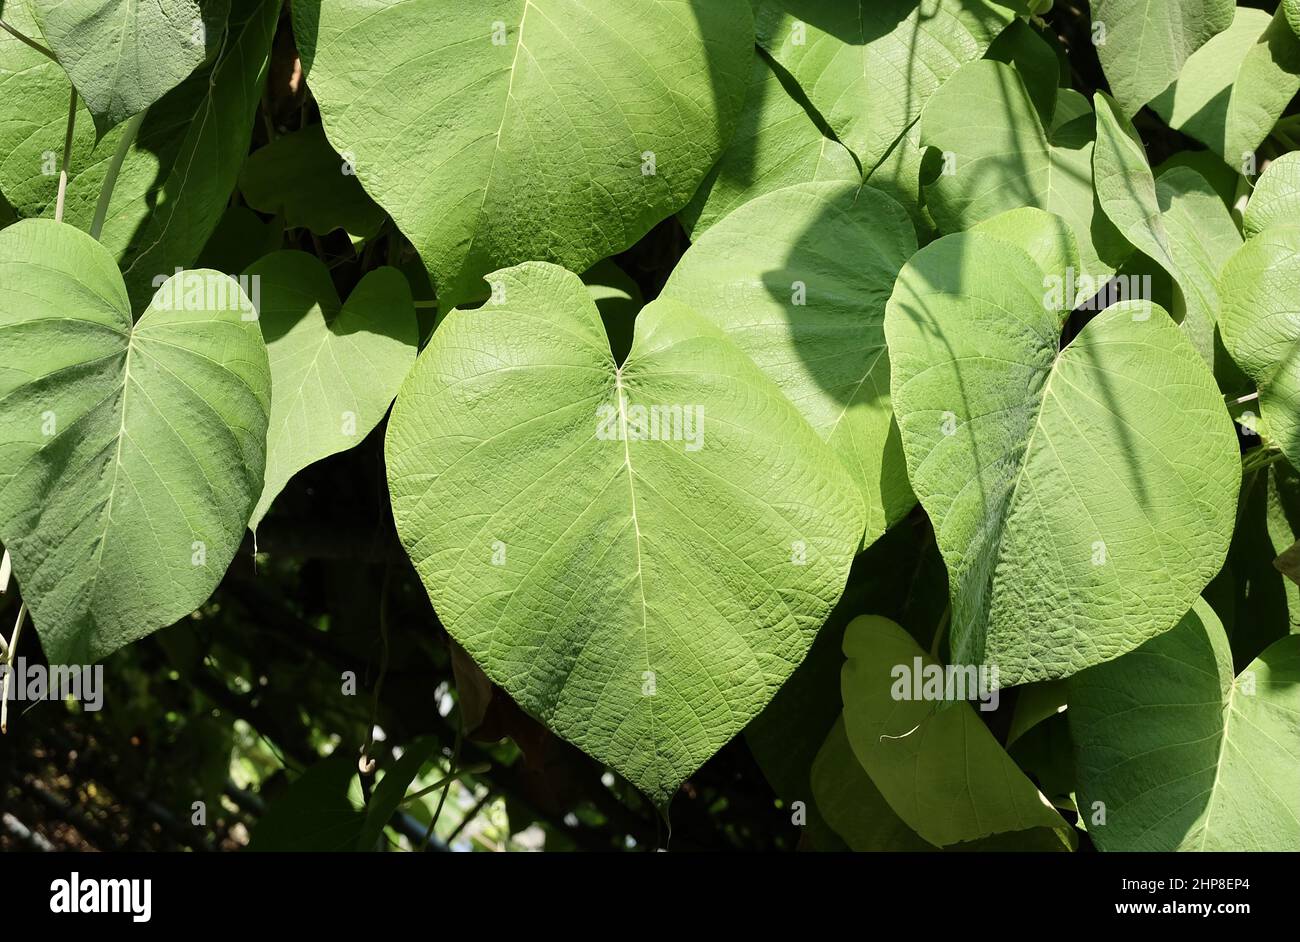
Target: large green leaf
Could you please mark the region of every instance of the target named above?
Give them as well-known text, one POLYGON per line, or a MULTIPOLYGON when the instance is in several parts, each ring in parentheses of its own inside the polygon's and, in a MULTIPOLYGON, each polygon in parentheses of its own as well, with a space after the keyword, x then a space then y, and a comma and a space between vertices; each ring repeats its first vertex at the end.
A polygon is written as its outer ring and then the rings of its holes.
POLYGON ((249 157, 239 175, 239 189, 250 206, 264 213, 282 215, 287 228, 304 227, 320 236, 341 228, 357 242, 377 235, 386 215, 365 192, 349 165, 329 146, 322 125, 315 124, 278 138, 249 157))
POLYGON ((169 279, 134 328, 124 285, 111 256, 99 243, 68 225, 28 219, 0 232, 0 539, 12 554, 14 571, 50 662, 93 661, 186 615, 208 598, 232 560, 262 484, 271 383, 266 353, 251 305, 232 279, 214 272, 188 272, 169 279))
POLYGON ((1231 216, 1213 187, 1191 168, 1171 168, 1157 182, 1147 162, 1144 147, 1130 123, 1118 114, 1114 103, 1102 92, 1095 96, 1097 136, 1093 162, 1097 195, 1102 209, 1132 245, 1162 266, 1173 278, 1179 290, 1175 311, 1193 344, 1208 363, 1213 364, 1215 331, 1220 304, 1216 283, 1220 269, 1243 242, 1231 216))
POLYGON ((1300 87, 1300 39, 1290 30, 1280 12, 1273 18, 1263 11, 1242 6, 1237 8, 1231 27, 1210 40, 1188 58, 1177 81, 1152 101, 1151 106, 1170 126, 1200 141, 1237 168, 1259 147, 1300 87))
POLYGON ((1177 627, 1117 660, 1071 678, 1069 720, 1076 747, 1081 812, 1090 818, 1089 833, 1099 849, 1125 851, 1293 851, 1300 847, 1300 635, 1277 640, 1237 677, 1224 629, 1209 606, 1199 600, 1177 627), (1093 817, 1104 809, 1104 825, 1093 817))
POLYGON ((293 5, 295 36, 331 143, 352 162, 360 181, 417 247, 432 276, 444 310, 481 293, 483 275, 503 266, 540 258, 579 271, 634 244, 656 223, 685 206, 725 146, 741 108, 754 53, 751 15, 745 0, 685 4, 668 0, 604 0, 597 11, 579 0, 468 0, 452 4, 439 0, 302 0, 293 5))
MULTIPOLYGON (((204 67, 151 107, 117 177, 101 240, 119 259, 134 309, 144 308, 157 286, 157 277, 193 263, 219 222, 248 149, 254 114, 263 86, 267 58, 278 12, 275 4, 252 0, 235 0, 220 55, 214 66, 204 67)), ((22 216, 52 215, 67 120, 69 85, 59 66, 0 32, 0 188, 22 216)), ((89 111, 79 112, 64 221, 88 231, 109 164, 125 128, 118 127, 97 142, 89 111)))
POLYGON ((1260 421, 1257 431, 1276 442, 1293 466, 1300 465, 1300 314, 1300 226, 1275 224, 1247 241, 1222 269, 1220 287, 1224 302, 1220 325, 1225 346, 1236 362, 1258 386, 1260 421))
POLYGON ((839 456, 861 489, 867 513, 865 543, 870 543, 914 504, 889 401, 889 359, 883 331, 884 308, 899 270, 916 249, 915 231, 904 209, 880 191, 850 183, 813 183, 790 187, 749 202, 709 230, 686 253, 664 289, 664 294, 694 308, 722 328, 778 385, 839 456))
POLYGON ((136 0, 29 0, 46 43, 70 77, 102 132, 148 108, 197 69, 221 45, 231 0, 162 0, 145 6, 136 0))
POLYGON ((758 43, 792 76, 838 137, 856 156, 869 174, 916 119, 930 97, 963 64, 978 59, 1012 18, 1009 10, 984 0, 934 0, 924 5, 913 0, 754 0, 758 43))
POLYGON ((953 602, 951 641, 953 662, 997 665, 1003 685, 1060 677, 1123 653, 1173 626, 1222 565, 1232 531, 1240 473, 1236 435, 1211 373, 1178 328, 1158 306, 1130 302, 1108 308, 1094 318, 1064 350, 1059 348, 1063 314, 1058 293, 1044 290, 1051 277, 1025 250, 986 231, 948 235, 918 252, 903 270, 887 309, 885 328, 892 364, 892 396, 912 485, 932 520, 951 575, 953 602))
POLYGON ((1091 0, 1094 43, 1109 85, 1125 116, 1130 118, 1145 104, 1168 87, 1178 76, 1189 56, 1232 24, 1236 0, 1176 0, 1138 3, 1133 0, 1091 0))
POLYGON ((663 298, 642 311, 628 360, 616 367, 596 308, 578 277, 548 264, 532 263, 492 274, 494 300, 478 311, 455 310, 439 327, 398 395, 386 442, 388 478, 398 532, 447 630, 520 705, 665 806, 680 782, 756 715, 802 658, 841 592, 865 523, 858 490, 841 465, 774 384, 721 331, 677 301, 663 298))
POLYGON ((1255 236, 1272 224, 1293 224, 1300 221, 1300 153, 1292 152, 1283 155, 1269 164, 1259 178, 1243 214, 1243 228, 1247 238, 1255 236))
POLYGON ((902 695, 896 673, 936 665, 904 630, 888 619, 865 615, 851 622, 845 633, 844 651, 848 659, 842 671, 845 728, 852 750, 894 812, 926 841, 941 847, 1008 832, 1047 828, 1050 842, 1065 850, 1072 841, 1068 825, 1017 767, 968 703, 957 703, 950 709, 939 709, 940 701, 902 695))
POLYGON ((744 109, 732 141, 689 205, 679 214, 692 238, 697 238, 707 229, 743 203, 786 186, 815 181, 861 181, 861 173, 852 154, 842 144, 827 135, 785 85, 765 56, 756 54, 744 109))
POLYGON ((385 266, 368 272, 345 302, 341 303, 325 264, 314 256, 296 250, 270 254, 252 265, 245 274, 255 288, 260 322, 268 353, 274 394, 268 429, 265 485, 248 525, 254 530, 293 475, 318 460, 356 446, 382 420, 415 359, 418 332, 409 285, 397 269, 385 266))
POLYGON ((1300 0, 1282 0, 1281 8, 1288 23, 1296 34, 1300 37, 1300 0))
POLYGON ((945 154, 945 171, 926 187, 927 206, 941 232, 957 232, 1011 209, 1031 205, 1059 215, 1070 223, 1077 239, 1085 274, 1097 280, 1111 275, 1126 253, 1121 239, 1095 202, 1092 171, 1093 134, 1084 118, 1074 116, 1075 100, 1059 94, 1050 135, 1016 68, 988 59, 963 66, 931 99, 921 119, 921 142, 945 154))

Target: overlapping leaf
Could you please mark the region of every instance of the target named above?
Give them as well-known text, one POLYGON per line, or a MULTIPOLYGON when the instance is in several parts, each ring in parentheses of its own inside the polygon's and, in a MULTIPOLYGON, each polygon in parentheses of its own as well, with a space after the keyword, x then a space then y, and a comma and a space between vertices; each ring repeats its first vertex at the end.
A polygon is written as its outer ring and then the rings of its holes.
POLYGON ((889 358, 883 332, 884 308, 897 274, 916 247, 915 232, 904 210, 883 193, 847 182, 792 186, 747 203, 704 234, 683 257, 664 290, 664 295, 687 304, 713 321, 774 380, 842 460, 861 489, 867 512, 865 543, 870 543, 914 504, 888 399, 889 358))
POLYGON ((915 665, 937 666, 902 628, 887 619, 866 615, 849 624, 843 647, 848 659, 842 671, 845 728, 852 750, 894 812, 923 839, 941 847, 1006 833, 1046 829, 1045 844, 1065 851, 1072 843, 1071 829, 1005 752, 968 702, 940 710, 938 701, 922 699, 914 687, 910 697, 895 697, 900 691, 897 670, 913 672, 915 665))
POLYGON ((1192 342, 1207 363, 1214 364, 1214 342, 1220 302, 1217 290, 1218 273, 1226 261, 1241 246, 1241 237, 1229 213, 1214 189, 1196 171, 1186 168, 1172 168, 1157 181, 1147 164, 1144 148, 1129 122, 1118 114, 1113 102, 1101 92, 1096 97, 1097 137, 1093 161, 1098 200, 1104 212, 1131 244, 1161 265, 1175 281, 1180 291, 1175 311, 1192 342))
POLYGON ((1235 677, 1232 656, 1222 625, 1209 606, 1199 600, 1178 626, 1118 660, 1094 668, 1071 679, 1069 721, 1075 742, 1081 806, 1104 811, 1105 824, 1091 823, 1089 833, 1099 849, 1123 851, 1293 851, 1300 846, 1300 636, 1290 636, 1274 643, 1235 677))
POLYGON ((663 806, 680 782, 759 712, 805 654, 840 593, 864 526, 859 492, 841 465, 780 391, 721 331, 677 301, 663 298, 642 311, 629 359, 616 367, 596 307, 578 278, 551 265, 533 263, 493 274, 494 300, 478 311, 455 311, 442 323, 402 388, 390 420, 385 452, 397 529, 444 625, 498 685, 555 731, 617 770, 663 806))
POLYGON ((1132 117, 1143 105, 1162 92, 1178 77, 1189 56, 1232 24, 1235 6, 1234 0, 1177 0, 1173 2, 1137 3, 1132 0, 1090 0, 1094 44, 1113 94, 1121 106, 1123 117, 1132 117))
POLYGON ((1011 19, 1010 11, 986 0, 941 0, 923 5, 912 0, 754 0, 758 43, 793 77, 842 143, 856 155, 865 172, 871 172, 915 120, 930 97, 962 64, 977 60, 1011 19))
POLYGON ((221 45, 231 0, 164 0, 147 6, 134 0, 26 0, 37 17, 43 37, 75 85, 102 132, 153 105, 197 69, 221 45))
POLYGON ((186 615, 208 598, 232 559, 262 484, 271 385, 266 353, 250 304, 233 280, 214 272, 190 272, 170 278, 134 327, 123 282, 108 250, 72 227, 43 220, 25 220, 0 232, 0 540, 12 553, 15 574, 50 662, 82 662, 99 658, 186 615))
POLYGON ((942 152, 946 163, 943 173, 926 188, 927 205, 941 232, 958 232, 1008 210, 1031 205, 1066 218, 1075 233, 1085 274, 1098 280, 1111 274, 1127 252, 1120 237, 1095 202, 1092 171, 1093 132, 1085 116, 1078 113, 1077 96, 1060 94, 1053 110, 1053 131, 1047 132, 1016 68, 1001 62, 981 61, 965 65, 932 97, 921 119, 921 142, 942 152))
POLYGON ((1254 237, 1272 224, 1300 224, 1300 153, 1292 152, 1283 155, 1269 164, 1259 178, 1243 213, 1243 229, 1247 238, 1254 237))
POLYGON ((255 530, 274 500, 295 473, 325 457, 357 446, 384 417, 415 358, 418 335, 410 289, 401 273, 390 267, 377 268, 366 274, 345 303, 341 303, 324 262, 303 252, 287 251, 270 254, 252 265, 245 274, 255 289, 260 326, 266 343, 274 392, 268 430, 265 484, 248 526, 255 530))
POLYGON ((1188 58, 1177 81, 1149 104, 1172 127, 1199 140, 1233 166, 1242 166, 1268 135, 1300 86, 1300 39, 1290 30, 1280 11, 1274 18, 1260 10, 1238 6, 1231 27, 1214 37, 1188 58))
POLYGON ((1225 302, 1220 325, 1224 343, 1236 362, 1258 386, 1261 421, 1259 431, 1276 442, 1293 466, 1300 464, 1300 311, 1300 226, 1275 224, 1252 238, 1228 261, 1221 274, 1220 290, 1225 302))
POLYGON ((754 56, 751 13, 745 0, 685 4, 663 0, 606 0, 597 10, 578 0, 511 0, 507 3, 408 0, 380 5, 364 0, 306 0, 293 5, 295 35, 330 141, 339 152, 352 155, 359 181, 413 241, 433 278, 443 310, 481 292, 483 275, 502 266, 539 258, 579 271, 633 244, 655 224, 685 206, 721 152, 740 112, 754 56))
POLYGON ((692 238, 696 238, 724 216, 747 201, 786 186, 819 181, 860 181, 861 173, 853 156, 841 143, 827 136, 804 107, 787 88, 764 55, 755 56, 745 106, 730 144, 689 205, 679 214, 692 238))
POLYGON ((1173 626, 1223 563, 1231 534, 1240 469, 1235 433, 1209 369, 1161 308, 1140 303, 1118 304, 1097 315, 1063 351, 1059 344, 1064 310, 1049 273, 1024 250, 985 231, 950 235, 921 250, 903 270, 888 306, 885 328, 892 364, 892 398, 913 488, 931 518, 952 579, 952 661, 997 665, 1003 685, 1062 677, 1125 652, 1173 626))

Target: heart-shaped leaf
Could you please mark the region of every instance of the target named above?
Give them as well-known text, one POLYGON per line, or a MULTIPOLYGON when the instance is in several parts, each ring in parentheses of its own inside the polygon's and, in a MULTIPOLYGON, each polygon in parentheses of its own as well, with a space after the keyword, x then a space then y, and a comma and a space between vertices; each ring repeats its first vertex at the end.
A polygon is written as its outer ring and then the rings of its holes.
POLYGON ((14 571, 50 662, 93 661, 186 615, 208 598, 232 560, 261 487, 271 389, 266 352, 251 304, 233 279, 215 272, 187 272, 168 279, 134 327, 124 285, 109 251, 70 225, 26 219, 0 233, 0 541, 12 552, 14 571))
POLYGON ((947 236, 919 251, 902 271, 888 306, 884 325, 892 362, 892 397, 913 488, 932 521, 950 572, 953 602, 951 636, 952 662, 996 664, 1004 685, 1061 677, 1123 653, 1173 626, 1219 569, 1229 544, 1241 471, 1235 432, 1209 369, 1161 308, 1136 301, 1113 306, 1096 316, 1064 350, 1059 347, 1063 317, 1058 274, 1048 272, 1018 245, 979 231, 947 236))
POLYGON ((845 632, 844 651, 848 659, 841 672, 845 728, 852 750, 894 812, 924 839, 941 847, 1010 832, 1045 828, 1048 843, 1061 850, 1071 849, 1071 829, 1010 758, 969 703, 960 702, 939 710, 941 701, 923 698, 923 677, 941 670, 903 629, 889 619, 865 615, 852 621, 845 632))
POLYGON ((478 311, 454 311, 439 327, 399 393, 385 443, 388 475, 397 529, 445 627, 494 681, 555 731, 620 772, 662 807, 681 781, 756 716, 803 657, 840 594, 864 524, 858 491, 837 460, 778 389, 722 332, 676 300, 662 299, 642 311, 628 360, 616 367, 596 307, 578 277, 548 264, 532 263, 492 274, 494 300, 478 311))
POLYGON ((1232 24, 1236 0, 1177 0, 1173 2, 1137 3, 1132 0, 1091 0, 1093 41, 1108 82, 1126 117, 1131 117, 1145 104, 1168 87, 1178 76, 1189 56, 1232 24))
POLYGON ((281 215, 288 228, 302 227, 322 236, 341 228, 356 242, 376 236, 386 215, 363 190, 350 165, 333 150, 326 139, 323 126, 315 124, 281 137, 250 155, 239 175, 239 188, 250 206, 264 213, 281 215))
POLYGON ((679 215, 692 239, 698 239, 708 228, 745 202, 786 186, 819 181, 861 181, 861 173, 853 156, 841 143, 826 135, 802 104, 794 96, 764 56, 755 56, 744 109, 731 142, 688 206, 679 215))
POLYGON ((1300 226, 1275 224, 1252 238, 1226 263, 1221 274, 1220 291, 1225 301, 1220 324, 1224 344, 1236 362, 1258 386, 1261 420, 1258 430, 1276 442, 1293 466, 1300 465, 1300 266, 1300 226))
POLYGON ((596 11, 580 0, 472 0, 450 4, 435 0, 405 0, 379 5, 361 0, 303 0, 293 5, 294 33, 330 142, 351 161, 361 182, 415 245, 432 276, 443 311, 482 292, 482 276, 503 266, 540 258, 579 271, 632 245, 660 221, 686 205, 721 152, 739 115, 753 60, 752 18, 746 0, 719 0, 685 5, 667 0, 604 0, 596 11))
POLYGON ((1069 726, 1075 742, 1080 804, 1093 818, 1088 831, 1098 849, 1121 851, 1294 851, 1300 844, 1300 636, 1291 635, 1274 643, 1235 677, 1232 653, 1219 618, 1200 600, 1175 628, 1119 659, 1081 673, 1069 681, 1069 726))
POLYGON ((1101 92, 1095 96, 1097 137, 1093 163, 1097 194, 1102 209, 1133 246, 1164 267, 1180 290, 1174 314, 1179 315, 1192 343, 1210 365, 1214 362, 1214 339, 1220 304, 1217 288, 1218 272, 1243 241, 1231 216, 1212 186, 1190 168, 1173 168, 1156 181, 1147 162, 1144 147, 1129 122, 1118 114, 1115 104, 1101 92))
POLYGON ((1275 224, 1294 224, 1300 221, 1300 153, 1292 152, 1283 155, 1269 164, 1259 178, 1243 213, 1243 229, 1247 239, 1257 235, 1269 226, 1275 224))
POLYGON ((152 105, 185 79, 222 45, 231 0, 166 0, 146 6, 135 0, 29 0, 46 43, 68 74, 89 109, 101 133, 152 105))
POLYGON ((1177 81, 1149 104, 1171 127, 1201 141, 1233 167, 1242 167, 1268 135, 1300 87, 1300 40, 1289 28, 1280 11, 1273 17, 1261 10, 1239 6, 1230 27, 1213 38, 1188 58, 1177 81))
POLYGON ((916 249, 915 233, 904 209, 874 188, 845 183, 810 183, 783 189, 747 203, 705 233, 686 253, 664 289, 664 295, 687 304, 713 321, 776 382, 815 429, 838 454, 861 489, 867 512, 865 543, 869 544, 914 505, 888 396, 889 359, 883 329, 885 305, 899 270, 916 249))
POLYGON ((258 302, 259 319, 268 352, 274 394, 268 428, 265 485, 248 526, 255 530, 275 499, 293 475, 318 460, 356 446, 382 420, 414 360, 419 336, 408 282, 395 268, 382 267, 369 272, 342 305, 324 262, 304 252, 283 251, 263 257, 245 272, 258 302))
POLYGON ((940 0, 922 5, 913 0, 754 0, 758 44, 795 80, 844 145, 857 156, 865 172, 871 172, 915 120, 930 97, 963 64, 979 59, 1011 19, 1010 10, 983 0, 940 0))
POLYGON ((1093 132, 1084 118, 1075 116, 1074 99, 1059 93, 1050 135, 1016 68, 1004 63, 986 60, 965 65, 932 97, 921 119, 921 142, 943 153, 944 171, 925 188, 927 206, 941 232, 958 232, 1011 209, 1030 205, 1057 214, 1069 222, 1076 236, 1085 273, 1095 280, 1109 276, 1127 253, 1121 237, 1095 204, 1092 179, 1093 132))

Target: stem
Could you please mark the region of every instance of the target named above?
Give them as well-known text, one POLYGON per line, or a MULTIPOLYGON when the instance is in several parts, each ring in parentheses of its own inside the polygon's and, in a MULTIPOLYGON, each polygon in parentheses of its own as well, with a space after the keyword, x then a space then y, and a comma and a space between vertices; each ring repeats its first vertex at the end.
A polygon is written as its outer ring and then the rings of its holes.
POLYGON ((9 551, 6 549, 0 559, 0 595, 6 594, 8 586, 11 577, 12 565, 9 551))
POLYGON ((1250 401, 1256 400, 1260 397, 1258 391, 1238 398, 1230 400, 1226 403, 1230 406, 1243 404, 1250 401))
POLYGON ((451 785, 456 776, 463 739, 463 726, 457 733, 453 753, 449 767, 449 774, 445 780, 445 786, 435 811, 430 821, 423 839, 417 850, 422 853, 428 845, 435 832, 436 825, 449 793, 451 785))
POLYGON ((931 658, 937 661, 939 660, 939 649, 946 632, 950 620, 951 612, 951 603, 945 608, 935 632, 931 647, 930 654, 931 658))
POLYGON ((57 62, 57 58, 51 50, 26 36, 2 20, 0 20, 0 28, 15 38, 54 61, 57 62))
POLYGON ((64 217, 65 199, 68 180, 68 169, 70 164, 77 109, 78 91, 73 87, 70 93, 69 113, 57 194, 55 217, 55 222, 62 222, 64 217))
POLYGON ((98 240, 100 237, 117 177, 126 155, 134 141, 147 113, 147 109, 132 117, 127 123, 122 137, 112 158, 102 185, 89 235, 98 240))
POLYGON ((20 605, 14 629, 9 642, 4 663, 5 667, 3 682, 0 686, 0 735, 7 733, 7 726, 8 698, 17 646, 27 610, 25 602, 20 605))

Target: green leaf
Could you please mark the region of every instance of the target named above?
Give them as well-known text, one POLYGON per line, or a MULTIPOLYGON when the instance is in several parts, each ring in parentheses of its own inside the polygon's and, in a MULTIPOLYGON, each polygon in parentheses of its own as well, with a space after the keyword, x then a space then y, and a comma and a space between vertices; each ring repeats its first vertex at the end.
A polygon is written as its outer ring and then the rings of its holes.
POLYGON ((356 781, 358 761, 344 750, 339 750, 309 768, 269 805, 253 830, 248 847, 249 852, 333 852, 354 850, 367 824, 365 811, 360 806, 359 786, 356 781))
POLYGON ((1283 155, 1267 165, 1258 180, 1243 214, 1243 229, 1247 238, 1253 237, 1273 224, 1293 224, 1300 219, 1300 153, 1292 152, 1283 155))
MULTIPOLYGON (((144 308, 159 284, 158 278, 193 263, 219 223, 249 146, 253 117, 263 88, 268 53, 278 14, 275 4, 252 0, 235 0, 219 60, 212 67, 204 67, 150 108, 117 178, 102 235, 103 244, 119 259, 134 310, 144 308)), ((69 84, 57 65, 0 31, 0 188, 22 216, 52 215, 67 121, 69 84)), ((90 116, 83 108, 76 124, 65 221, 88 231, 109 163, 125 129, 119 126, 97 142, 90 116)))
POLYGON ((341 303, 325 264, 314 256, 298 251, 281 251, 262 258, 244 273, 253 289, 270 364, 273 394, 267 439, 265 485, 248 525, 254 531, 290 479, 304 468, 328 456, 356 447, 382 420, 415 360, 418 332, 410 289, 400 271, 386 266, 368 272, 345 302, 341 303))
POLYGON ((188 272, 169 279, 134 328, 123 282, 107 249, 71 226, 30 219, 0 231, 0 508, 0 540, 12 553, 14 571, 50 662, 91 662, 188 614, 209 597, 233 557, 262 484, 271 385, 266 353, 249 301, 232 279, 214 272, 188 272))
POLYGON ((1013 66, 1019 74, 1044 126, 1052 126, 1061 76, 1059 59, 1051 45, 1024 21, 1016 19, 990 45, 985 58, 1013 66))
POLYGON ((917 118, 930 96, 962 65, 982 57, 996 35, 1011 21, 1010 11, 984 0, 939 0, 923 5, 911 0, 754 0, 758 44, 796 81, 842 143, 856 155, 865 172, 870 173, 917 118))
POLYGON ((841 459, 861 489, 867 513, 864 543, 868 545, 914 505, 888 398, 889 359, 883 331, 884 309, 897 274, 916 248, 915 232, 904 210, 885 194, 850 183, 809 183, 780 190, 745 204, 696 240, 676 268, 662 293, 695 309, 719 326, 782 390, 841 459))
POLYGON ((1179 79, 1149 104, 1171 127, 1199 140, 1237 168, 1259 147, 1300 87, 1300 40, 1290 30, 1279 13, 1275 18, 1258 9, 1238 7, 1231 27, 1213 38, 1187 59, 1179 79))
POLYGON ((1300 845, 1300 635, 1275 642, 1235 678, 1227 638, 1216 615, 1200 600, 1176 628, 1119 659, 1071 678, 1069 720, 1076 745, 1080 806, 1090 817, 1089 832, 1098 849, 1123 851, 1284 851, 1300 845), (1105 825, 1090 820, 1097 802, 1104 803, 1105 825))
POLYGON ((284 226, 281 220, 263 221, 256 213, 244 206, 229 206, 199 255, 196 266, 234 273, 241 272, 258 259, 280 249, 284 238, 284 226))
POLYGON ((1218 570, 1227 552, 1241 472, 1235 432, 1209 369, 1161 308, 1140 303, 1121 303, 1098 314, 1063 351, 1059 345, 1064 309, 1053 279, 1024 249, 984 231, 947 236, 919 251, 902 271, 887 309, 885 330, 892 362, 892 397, 913 489, 932 520, 953 581, 952 662, 997 665, 1003 686, 1062 677, 1115 656, 1172 627, 1218 570))
POLYGON ((1077 102, 1069 96, 1059 95, 1052 134, 1047 133, 1017 69, 1003 63, 986 60, 965 65, 932 97, 921 119, 921 142, 946 154, 946 171, 925 188, 927 205, 941 233, 958 232, 1008 210, 1030 205, 1057 214, 1069 222, 1077 240, 1085 274, 1095 279, 1107 278, 1124 258, 1126 246, 1095 202, 1092 178, 1092 130, 1077 112, 1077 102))
POLYGON ((1067 707, 1066 685, 1064 681, 1047 681, 1025 686, 1018 693, 1010 727, 1007 734, 1006 743, 1008 748, 1030 730, 1044 721, 1065 711, 1067 707))
POLYGON ((842 591, 864 524, 858 490, 833 455, 769 379, 714 326, 675 300, 659 300, 642 311, 628 361, 616 367, 595 305, 577 277, 552 265, 533 263, 492 274, 494 301, 477 311, 455 310, 439 327, 402 388, 389 423, 385 455, 397 529, 446 629, 520 706, 624 776, 663 807, 681 782, 759 712, 802 658, 842 591))
POLYGON ((1293 31, 1300 37, 1300 0, 1282 0, 1281 8, 1288 23, 1293 31))
POLYGON ((645 303, 640 289, 635 281, 612 260, 607 259, 597 263, 581 277, 601 315, 615 361, 620 364, 625 360, 633 342, 636 317, 645 303))
POLYGON ((540 258, 579 271, 634 244, 655 224, 684 207, 721 153, 739 116, 753 57, 751 15, 745 0, 684 4, 663 0, 605 0, 597 16, 578 0, 475 0, 453 4, 406 0, 379 5, 361 0, 306 0, 293 5, 294 34, 330 140, 339 152, 352 156, 358 178, 417 248, 433 279, 443 311, 482 294, 482 276, 503 266, 540 258), (376 50, 382 50, 383 68, 376 67, 376 50))
POLYGON ((221 45, 231 0, 164 0, 146 7, 135 0, 29 0, 46 43, 70 77, 102 133, 154 104, 196 70, 221 45))
POLYGON ((1155 174, 1158 179, 1174 168, 1185 167, 1194 171, 1210 183, 1225 205, 1231 212, 1237 204, 1239 192, 1246 192, 1246 181, 1237 170, 1227 165, 1217 154, 1207 150, 1187 151, 1174 153, 1155 168, 1155 174))
POLYGON ((408 745, 391 769, 387 770, 373 790, 366 809, 364 824, 360 830, 356 845, 358 851, 371 851, 376 849, 384 828, 401 805, 408 789, 422 769, 438 752, 439 744, 435 738, 427 736, 418 739, 408 745))
POLYGON ((1138 3, 1133 0, 1090 0, 1094 44, 1108 82, 1125 118, 1131 118, 1144 105, 1167 88, 1178 76, 1191 55, 1232 24, 1236 0, 1182 0, 1138 3))
POLYGON ((1046 827, 1062 850, 1073 841, 1069 826, 1017 767, 968 703, 957 703, 950 709, 939 709, 939 701, 902 696, 898 672, 935 665, 910 636, 894 622, 877 616, 864 616, 854 620, 847 628, 843 647, 848 660, 842 671, 845 728, 853 751, 895 813, 924 839, 940 847, 1006 833, 1046 827))
POLYGON ((1259 433, 1277 444, 1293 467, 1300 463, 1300 327, 1300 233, 1300 226, 1275 224, 1247 241, 1222 269, 1219 290, 1225 301, 1220 323, 1223 342, 1235 361, 1257 385, 1259 392, 1259 433))
POLYGON ((1144 147, 1130 123, 1117 113, 1114 103, 1102 92, 1096 94, 1097 138, 1093 163, 1097 194, 1102 209, 1133 246, 1162 266, 1173 278, 1179 290, 1174 313, 1207 363, 1214 364, 1214 338, 1220 303, 1217 288, 1218 273, 1226 261, 1240 247, 1242 239, 1228 211, 1211 185, 1192 169, 1175 167, 1156 181, 1147 162, 1144 147))
POLYGON ((377 234, 385 218, 384 212, 365 192, 350 166, 328 145, 323 126, 316 124, 283 136, 250 155, 239 176, 238 186, 250 206, 264 213, 282 215, 288 228, 305 228, 321 236, 342 228, 355 242, 369 239, 377 234))
POLYGON ((854 157, 842 144, 827 135, 788 89, 765 56, 756 54, 744 109, 731 142, 688 206, 679 214, 690 237, 697 240, 706 230, 736 208, 757 197, 793 184, 824 181, 861 181, 861 175, 854 157))

